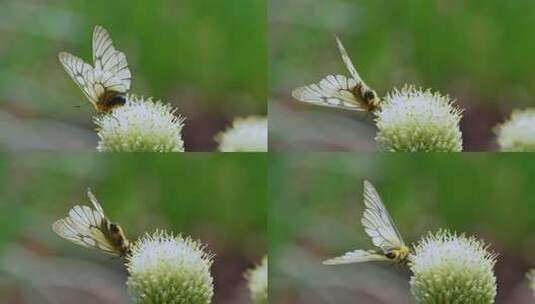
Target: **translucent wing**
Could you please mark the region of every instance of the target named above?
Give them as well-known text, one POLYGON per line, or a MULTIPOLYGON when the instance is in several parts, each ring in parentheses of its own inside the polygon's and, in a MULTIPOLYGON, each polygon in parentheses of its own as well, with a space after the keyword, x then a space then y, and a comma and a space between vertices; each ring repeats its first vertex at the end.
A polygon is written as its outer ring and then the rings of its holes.
POLYGON ((366 262, 381 261, 387 261, 392 262, 384 255, 374 251, 358 250, 348 252, 341 256, 330 259, 323 261, 323 264, 328 265, 332 265, 345 264, 366 262))
POLYGON ((398 249, 404 246, 404 242, 398 230, 397 229, 376 190, 370 182, 364 180, 364 198, 365 210, 361 221, 364 227, 366 232, 372 239, 373 244, 385 251, 389 251, 393 249, 398 249))
POLYGON ((95 209, 100 215, 103 218, 105 218, 104 212, 101 206, 96 198, 89 188, 88 187, 87 193, 89 198, 95 209))
POLYGON ((130 89, 131 81, 131 75, 126 58, 125 54, 116 50, 113 45, 111 38, 107 31, 102 26, 96 26, 93 35, 93 60, 97 73, 96 77, 98 81, 104 85, 104 87, 120 93, 125 93, 130 89))
POLYGON ((56 221, 52 226, 53 231, 61 237, 66 239, 76 244, 86 247, 92 247, 100 249, 110 254, 119 255, 106 234, 107 224, 107 220, 104 216, 103 210, 92 193, 88 190, 88 194, 95 209, 93 209, 87 206, 76 206, 71 209, 68 214, 68 217, 56 221))
POLYGON ((338 37, 336 37, 336 39, 339 51, 346 67, 355 81, 358 83, 362 83, 363 82, 360 76, 356 70, 348 54, 343 45, 338 37))
POLYGON ((302 87, 297 89, 292 92, 292 96, 296 99, 300 101, 323 106, 339 108, 347 110, 360 111, 366 111, 366 108, 363 107, 352 91, 356 85, 356 81, 341 75, 329 75, 318 84, 314 84, 302 87))
POLYGON ((368 86, 364 82, 356 70, 348 54, 343 45, 338 37, 336 37, 337 44, 342 58, 346 67, 357 84, 357 88, 360 93, 358 97, 363 100, 368 104, 374 107, 378 105, 380 101, 375 91, 374 91, 368 86))
POLYGON ((59 59, 67 73, 72 79, 80 88, 84 94, 90 101, 91 103, 96 104, 99 96, 95 90, 95 85, 94 78, 93 69, 90 65, 86 63, 81 59, 71 54, 62 51, 59 55, 59 59))

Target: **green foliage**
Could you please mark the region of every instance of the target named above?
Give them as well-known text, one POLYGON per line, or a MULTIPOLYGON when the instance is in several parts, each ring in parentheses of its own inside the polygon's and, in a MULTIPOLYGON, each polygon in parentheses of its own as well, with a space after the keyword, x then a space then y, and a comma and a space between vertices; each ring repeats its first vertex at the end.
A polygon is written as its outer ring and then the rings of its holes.
MULTIPOLYGON (((489 251, 500 252, 500 265, 529 265, 532 252, 528 245, 533 238, 533 226, 535 222, 535 201, 532 184, 535 177, 535 159, 530 154, 519 154, 514 157, 504 154, 436 153, 293 153, 270 155, 269 185, 270 201, 269 224, 270 278, 281 283, 271 287, 269 299, 278 302, 304 302, 326 294, 334 301, 367 301, 372 293, 387 302, 412 302, 407 284, 408 276, 404 270, 384 263, 367 263, 328 268, 320 264, 322 260, 355 249, 375 249, 360 222, 364 208, 361 185, 364 178, 373 182, 404 239, 406 244, 413 244, 429 231, 445 228, 473 235, 492 243, 489 251), (392 295, 384 295, 385 286, 397 292, 392 295)), ((522 269, 511 275, 497 267, 497 278, 503 282, 523 276, 522 269)), ((513 290, 502 285, 498 291, 498 302, 503 301, 503 294, 513 290)), ((487 276, 480 287, 489 282, 487 276)), ((484 295, 493 295, 488 288, 484 295)))
MULTIPOLYGON (((461 83, 464 92, 468 91, 479 100, 466 100, 471 103, 480 102, 498 105, 506 100, 519 106, 533 103, 532 97, 535 93, 535 77, 529 64, 535 42, 532 38, 535 34, 535 3, 527 0, 508 2, 479 0, 475 1, 436 1, 402 0, 394 1, 356 0, 310 1, 296 5, 289 1, 275 0, 271 6, 272 23, 270 27, 285 34, 276 36, 272 41, 274 46, 271 80, 272 86, 278 90, 318 80, 324 73, 345 72, 343 65, 338 57, 332 33, 338 34, 342 39, 361 75, 381 96, 395 86, 399 87, 407 83, 444 91, 461 83), (284 77, 289 72, 295 73, 296 69, 307 74, 297 79, 284 77)), ((449 94, 457 96, 450 89, 449 94)))
POLYGON ((197 106, 212 108, 214 112, 222 114, 226 111, 232 113, 231 117, 248 113, 265 114, 266 57, 265 18, 266 2, 261 0, 238 0, 230 2, 216 0, 192 1, 156 0, 152 1, 132 0, 105 1, 63 0, 45 3, 9 0, 0 3, 0 9, 3 13, 2 29, 6 31, 2 38, 3 49, 0 53, 0 101, 58 118, 64 117, 70 121, 92 111, 85 98, 64 72, 57 59, 58 51, 65 50, 89 61, 91 57, 91 35, 94 25, 101 25, 108 29, 117 48, 125 52, 133 75, 133 91, 139 94, 165 100, 178 105, 195 100, 197 106), (84 105, 81 111, 76 105, 84 105))
POLYGON ((308 240, 316 244, 329 244, 334 247, 344 248, 356 242, 365 248, 372 245, 359 224, 363 208, 360 185, 364 178, 374 182, 397 225, 407 242, 412 242, 428 231, 444 227, 476 234, 480 231, 485 231, 495 246, 502 248, 501 252, 519 253, 527 250, 522 245, 532 237, 532 227, 535 222, 535 199, 532 193, 532 182, 535 178, 535 161, 531 155, 518 155, 514 158, 496 154, 481 155, 467 154, 361 154, 357 156, 348 154, 319 154, 311 155, 295 154, 271 156, 269 185, 272 202, 270 216, 270 254, 275 268, 281 251, 297 240, 301 243, 308 240))
POLYGON ((0 200, 4 209, 0 216, 10 226, 0 232, 0 248, 13 240, 13 236, 26 232, 31 236, 44 230, 51 243, 83 253, 88 251, 56 238, 50 228, 51 223, 64 215, 75 204, 87 204, 85 193, 88 186, 94 191, 110 219, 119 222, 130 239, 134 240, 146 232, 165 228, 176 233, 183 232, 197 239, 217 239, 221 247, 234 250, 244 256, 264 254, 266 248, 265 241, 267 205, 266 172, 266 158, 264 154, 232 155, 189 154, 178 157, 174 154, 116 154, 112 153, 98 154, 93 153, 57 154, 38 153, 18 155, 3 154, 0 159, 0 178, 4 179, 0 193, 0 200))

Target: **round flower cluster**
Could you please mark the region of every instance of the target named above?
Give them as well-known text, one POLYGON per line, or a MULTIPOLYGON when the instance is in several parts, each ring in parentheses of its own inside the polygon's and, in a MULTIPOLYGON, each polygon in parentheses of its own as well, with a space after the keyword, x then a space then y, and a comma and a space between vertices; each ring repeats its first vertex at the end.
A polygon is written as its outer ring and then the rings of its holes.
POLYGON ((535 151, 535 109, 517 110, 513 111, 510 118, 504 123, 499 125, 495 128, 495 132, 497 135, 497 141, 502 151, 521 152, 530 152, 535 151))
POLYGON ((103 152, 184 152, 184 145, 181 133, 183 126, 183 118, 174 114, 176 110, 169 105, 161 103, 160 101, 153 102, 151 98, 146 100, 142 97, 137 97, 134 95, 128 95, 126 103, 122 106, 115 108, 109 113, 96 116, 94 120, 97 126, 98 137, 100 138, 98 145, 97 150, 103 152))
POLYGON ((222 152, 267 152, 268 146, 268 142, 267 138, 268 132, 268 122, 266 117, 261 117, 251 116, 246 118, 238 118, 234 120, 231 127, 216 136, 216 140, 219 144, 219 150, 222 152))
POLYGON ((413 273, 410 281, 411 291, 418 303, 425 304, 447 303, 456 304, 470 303, 485 304, 493 303, 496 295, 496 280, 493 270, 496 260, 496 255, 488 251, 488 246, 473 237, 468 238, 463 235, 457 235, 444 230, 434 234, 430 234, 419 242, 410 257, 409 265, 413 273))
POLYGON ((245 274, 245 276, 248 282, 248 287, 250 291, 253 304, 268 304, 268 261, 267 256, 262 259, 261 264, 250 270, 245 274))
POLYGON ((178 304, 210 304, 213 294, 213 279, 210 272, 212 261, 212 256, 206 253, 200 243, 189 238, 184 238, 180 236, 175 236, 158 231, 152 235, 146 235, 133 245, 132 253, 127 262, 127 267, 130 275, 127 282, 128 289, 134 303, 149 304, 159 303, 178 304))
POLYGON ((406 86, 400 90, 396 89, 384 98, 376 115, 376 122, 378 129, 376 140, 381 150, 396 152, 457 152, 462 150, 462 136, 459 125, 462 111, 453 104, 449 97, 426 90, 417 89, 412 86, 406 86))

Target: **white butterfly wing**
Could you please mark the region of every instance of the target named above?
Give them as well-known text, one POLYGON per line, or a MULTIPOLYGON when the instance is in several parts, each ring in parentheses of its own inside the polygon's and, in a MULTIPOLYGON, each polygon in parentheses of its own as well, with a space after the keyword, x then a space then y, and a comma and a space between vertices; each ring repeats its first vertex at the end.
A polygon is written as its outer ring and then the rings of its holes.
POLYGON ((404 242, 392 219, 384 206, 380 197, 373 185, 369 181, 364 181, 364 198, 365 210, 361 221, 364 227, 366 232, 371 238, 374 245, 380 248, 384 251, 388 251, 392 249, 398 249, 404 246, 404 242))
POLYGON ((297 89, 292 92, 292 96, 296 99, 300 101, 323 106, 338 108, 355 111, 364 111, 366 110, 359 102, 352 91, 356 85, 356 81, 341 75, 329 75, 317 84, 308 85, 297 89))
POLYGON ((87 194, 91 202, 95 209, 99 214, 102 218, 106 218, 105 217, 103 209, 93 193, 92 192, 90 188, 88 188, 87 193, 87 194))
POLYGON ((385 256, 374 251, 358 250, 354 250, 346 253, 342 256, 337 257, 323 261, 323 265, 334 265, 356 263, 368 262, 379 261, 392 261, 385 256))
POLYGON ((126 91, 130 90, 131 84, 131 73, 128 67, 128 65, 125 54, 121 52, 118 52, 117 56, 118 60, 118 64, 116 66, 116 71, 114 71, 116 76, 116 78, 120 79, 124 86, 126 91))
POLYGON ((356 70, 349 56, 342 43, 338 37, 336 37, 336 39, 339 51, 346 67, 355 81, 359 83, 363 82, 360 76, 356 70))
POLYGON ((96 26, 93 33, 93 59, 95 67, 95 70, 102 74, 100 81, 106 88, 122 93, 126 93, 130 89, 131 81, 131 73, 129 69, 125 54, 115 49, 113 45, 113 42, 108 32, 102 26, 96 26))
POLYGON ((355 81, 357 85, 360 92, 359 98, 364 100, 367 103, 371 104, 372 106, 376 106, 380 101, 375 92, 368 86, 364 82, 358 73, 340 39, 337 36, 336 39, 339 51, 346 67, 355 81))
POLYGON ((61 52, 58 57, 64 68, 67 73, 71 78, 80 88, 86 97, 94 104, 97 102, 99 96, 95 90, 95 84, 93 68, 88 64, 81 59, 71 54, 65 52, 61 52))
POLYGON ((89 197, 95 209, 92 209, 87 206, 76 206, 71 209, 68 214, 68 217, 56 221, 52 226, 53 231, 61 237, 81 246, 97 248, 111 254, 117 255, 117 252, 113 245, 106 236, 102 229, 106 229, 107 220, 104 215, 102 208, 92 193, 88 190, 89 197))

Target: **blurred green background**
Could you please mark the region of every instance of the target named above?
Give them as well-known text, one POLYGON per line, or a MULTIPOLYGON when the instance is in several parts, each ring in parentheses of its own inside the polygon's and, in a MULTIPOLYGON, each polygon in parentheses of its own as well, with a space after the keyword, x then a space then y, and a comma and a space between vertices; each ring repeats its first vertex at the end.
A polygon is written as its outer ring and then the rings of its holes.
POLYGON ((339 266, 323 266, 320 261, 356 249, 372 249, 373 245, 360 223, 363 210, 362 181, 367 178, 374 184, 407 243, 413 243, 428 232, 444 228, 473 235, 490 243, 490 249, 500 255, 495 270, 498 281, 497 303, 532 303, 532 296, 523 275, 535 264, 533 253, 535 238, 533 231, 535 224, 535 198, 533 184, 535 177, 535 158, 528 154, 518 154, 513 157, 501 154, 358 154, 334 153, 300 154, 270 155, 269 190, 270 198, 269 231, 270 271, 270 300, 274 303, 340 304, 345 303, 377 304, 382 303, 413 303, 408 282, 410 273, 403 268, 379 263, 339 266))
POLYGON ((94 25, 102 25, 109 31, 116 48, 126 54, 133 77, 132 92, 140 95, 151 96, 178 107, 178 113, 188 118, 183 134, 187 150, 200 151, 213 150, 216 144, 212 137, 227 127, 235 116, 266 115, 266 43, 265 39, 266 5, 265 0, 237 0, 229 1, 211 0, 195 1, 155 0, 151 1, 139 0, 93 1, 75 0, 42 1, 26 0, 0 0, 0 124, 0 145, 1 149, 80 150, 95 150, 97 140, 91 118, 94 111, 80 90, 64 71, 57 58, 59 51, 67 51, 91 62, 91 45, 92 33, 94 25))
POLYGON ((23 155, 0 154, 0 223, 0 303, 128 303, 126 288, 126 272, 120 261, 96 250, 85 248, 66 241, 53 233, 51 226, 54 221, 65 216, 75 204, 90 204, 86 194, 87 187, 91 187, 110 219, 121 224, 127 236, 132 240, 160 229, 191 236, 202 241, 216 257, 212 270, 216 289, 214 303, 250 303, 243 272, 260 261, 267 252, 267 187, 266 183, 267 159, 263 154, 221 155, 214 154, 168 155, 138 154, 105 155, 90 153, 67 154, 27 153, 23 155))
POLYGON ((274 149, 314 150, 375 150, 374 130, 362 115, 296 103, 290 96, 292 89, 318 81, 328 74, 348 74, 341 60, 333 36, 339 35, 364 80, 382 96, 395 87, 402 87, 405 83, 432 89, 452 96, 465 111, 461 125, 466 150, 479 151, 497 149, 492 128, 507 117, 513 108, 523 108, 535 105, 535 61, 533 55, 535 44, 535 2, 526 0, 510 1, 477 1, 361 0, 271 0, 269 20, 270 118, 270 143, 274 149))

